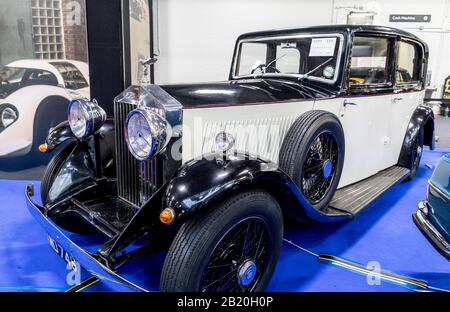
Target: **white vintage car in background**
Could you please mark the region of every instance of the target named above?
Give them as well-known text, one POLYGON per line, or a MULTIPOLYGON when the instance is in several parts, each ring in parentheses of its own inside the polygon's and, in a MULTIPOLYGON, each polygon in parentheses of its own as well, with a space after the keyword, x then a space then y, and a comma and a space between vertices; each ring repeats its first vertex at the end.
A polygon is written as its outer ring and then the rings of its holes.
POLYGON ((25 155, 36 150, 38 146, 45 138, 49 128, 54 126, 66 118, 67 106, 70 100, 81 97, 90 97, 88 65, 84 62, 64 60, 17 60, 0 69, 0 157, 13 157, 25 155))

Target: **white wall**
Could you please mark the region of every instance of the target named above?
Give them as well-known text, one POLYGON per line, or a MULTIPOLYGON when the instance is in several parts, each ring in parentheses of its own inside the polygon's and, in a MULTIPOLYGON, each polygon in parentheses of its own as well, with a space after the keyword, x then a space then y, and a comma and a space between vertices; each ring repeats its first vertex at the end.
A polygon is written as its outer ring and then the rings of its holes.
MULTIPOLYGON (((157 0, 159 7, 159 59, 156 65, 155 83, 197 82, 227 80, 229 72, 235 41, 239 35, 246 32, 279 28, 292 28, 318 24, 331 24, 332 0, 318 0, 314 1, 296 0, 157 0)), ((156 42, 156 51, 158 46, 156 42)))
POLYGON ((441 96, 443 81, 450 73, 450 0, 375 0, 369 1, 351 0, 208 0, 155 0, 155 5, 158 9, 158 26, 154 29, 159 35, 155 41, 156 49, 159 54, 159 60, 156 66, 156 83, 170 83, 227 80, 235 41, 240 34, 251 31, 281 28, 290 28, 314 25, 345 24, 349 11, 376 11, 374 24, 383 25, 404 29, 415 34, 427 42, 430 48, 429 68, 432 72, 432 85, 439 89, 435 96, 441 96), (389 23, 389 14, 432 14, 431 23, 389 23))

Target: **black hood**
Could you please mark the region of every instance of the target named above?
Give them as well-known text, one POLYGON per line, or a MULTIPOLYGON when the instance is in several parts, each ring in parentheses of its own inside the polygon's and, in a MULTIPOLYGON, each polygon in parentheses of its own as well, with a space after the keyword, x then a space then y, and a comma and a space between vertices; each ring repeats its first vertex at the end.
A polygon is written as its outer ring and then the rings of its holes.
POLYGON ((272 79, 250 79, 248 80, 235 80, 222 82, 191 84, 167 85, 160 86, 162 88, 181 103, 185 108, 208 107, 234 105, 245 105, 266 103, 284 101, 303 101, 332 96, 333 91, 309 84, 294 82, 288 80, 272 79))

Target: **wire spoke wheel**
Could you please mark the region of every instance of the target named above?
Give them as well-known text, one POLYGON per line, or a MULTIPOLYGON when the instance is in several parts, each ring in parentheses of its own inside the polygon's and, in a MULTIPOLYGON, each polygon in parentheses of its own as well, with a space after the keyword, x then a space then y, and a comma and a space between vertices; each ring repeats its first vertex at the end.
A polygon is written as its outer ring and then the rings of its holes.
POLYGON ((257 189, 252 189, 231 196, 226 200, 205 211, 196 218, 190 220, 182 225, 174 239, 165 260, 161 275, 160 290, 167 292, 244 292, 263 291, 269 283, 276 265, 282 247, 283 227, 283 216, 277 201, 265 191, 257 189))
POLYGON ((313 204, 320 202, 328 193, 335 178, 338 159, 338 148, 336 140, 331 132, 326 131, 319 134, 312 143, 308 151, 303 165, 301 179, 301 185, 303 193, 310 201, 313 204))
POLYGON ((222 237, 213 251, 202 277, 200 285, 201 292, 253 292, 268 264, 268 257, 271 251, 271 236, 266 221, 258 217, 251 217, 238 223, 234 226, 222 237))

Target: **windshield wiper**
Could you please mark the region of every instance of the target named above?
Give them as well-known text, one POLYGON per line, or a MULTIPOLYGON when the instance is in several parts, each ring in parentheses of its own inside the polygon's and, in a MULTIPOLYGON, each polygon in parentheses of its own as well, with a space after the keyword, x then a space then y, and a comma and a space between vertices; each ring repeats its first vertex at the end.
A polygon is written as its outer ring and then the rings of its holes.
POLYGON ((297 80, 302 81, 305 79, 308 79, 310 74, 316 71, 322 67, 327 64, 335 58, 333 57, 332 57, 328 59, 327 60, 320 64, 316 67, 304 74, 297 80))
POLYGON ((260 74, 255 74, 255 78, 259 78, 263 77, 266 73, 267 69, 271 67, 277 72, 280 73, 280 72, 276 67, 270 66, 282 58, 286 56, 286 54, 284 54, 279 57, 273 60, 266 65, 267 64, 261 64, 256 67, 253 71, 255 71, 260 68, 261 72, 260 74))

